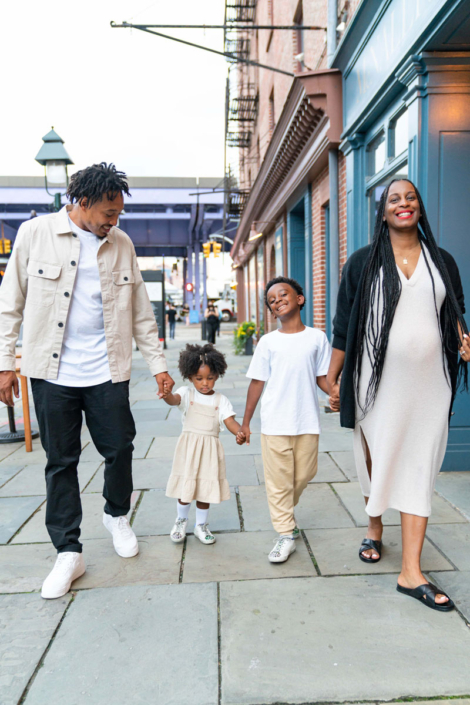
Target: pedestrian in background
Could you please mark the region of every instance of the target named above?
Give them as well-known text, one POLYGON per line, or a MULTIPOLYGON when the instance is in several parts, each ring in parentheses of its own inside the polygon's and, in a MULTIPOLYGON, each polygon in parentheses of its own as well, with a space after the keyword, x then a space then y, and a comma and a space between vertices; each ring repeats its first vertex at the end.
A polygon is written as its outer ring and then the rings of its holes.
MULTIPOLYGON (((176 446, 172 469, 166 489, 166 495, 177 499, 177 518, 169 536, 173 542, 180 543, 185 539, 191 502, 196 500, 196 519, 194 534, 204 545, 212 544, 217 540, 209 530, 208 517, 210 504, 230 499, 230 491, 226 476, 224 449, 219 439, 219 432, 225 427, 235 436, 241 428, 235 417, 235 412, 229 400, 214 389, 217 380, 224 375, 227 368, 225 356, 210 344, 202 346, 188 344, 179 359, 179 369, 183 379, 188 379, 194 388, 182 386, 173 394, 168 391, 163 397, 167 404, 178 407, 182 414, 183 430, 176 446)), ((237 437, 237 443, 241 445, 244 441, 237 437)))
POLYGON ((207 339, 209 343, 215 344, 216 340, 216 333, 219 326, 219 322, 218 311, 215 307, 213 303, 209 303, 204 315, 206 322, 206 329, 207 339))
POLYGON ((252 380, 248 389, 245 413, 239 438, 250 442, 250 422, 266 383, 261 405, 261 439, 266 491, 272 523, 279 536, 268 558, 271 563, 285 562, 295 550, 295 540, 301 534, 295 520, 294 511, 302 493, 317 472, 320 425, 317 386, 327 393, 326 376, 332 351, 324 331, 305 326, 301 319, 301 311, 305 303, 303 289, 296 280, 279 276, 268 283, 265 290, 265 303, 274 317, 280 320, 281 325, 279 329, 260 338, 246 376, 252 380))
POLYGON ((138 542, 127 518, 131 506, 133 441, 136 432, 129 399, 133 336, 157 382, 160 396, 174 384, 168 373, 153 312, 130 238, 116 226, 124 205, 123 194, 129 194, 126 176, 111 164, 100 163, 76 172, 71 178, 67 193, 72 204, 55 213, 28 220, 20 227, 0 292, 0 402, 13 406, 12 388, 18 397, 15 351, 20 325, 24 323, 21 374, 30 377, 42 444, 47 456, 45 473, 47 493, 46 526, 58 554, 55 566, 42 585, 42 598, 57 598, 67 593, 73 581, 85 572, 80 533, 82 514, 77 469, 81 451, 81 431, 83 413, 94 445, 105 460, 103 494, 106 500, 102 522, 112 535, 114 547, 119 556, 128 558, 138 554, 138 542))
POLYGON ((169 307, 167 311, 167 322, 169 326, 170 339, 175 339, 176 316, 176 312, 175 308, 172 303, 169 303, 169 307))
POLYGON ((337 408, 340 396, 341 426, 354 429, 354 452, 359 479, 369 517, 368 532, 358 551, 361 561, 376 563, 382 558, 382 513, 391 507, 401 512, 403 555, 397 590, 422 601, 427 607, 448 612, 455 606, 445 593, 427 581, 421 571, 420 560, 435 482, 445 454, 450 414, 458 383, 460 350, 460 373, 466 378, 466 363, 470 358, 470 348, 464 316, 464 299, 458 267, 450 254, 436 245, 420 194, 410 180, 393 180, 380 198, 372 244, 357 251, 348 260, 343 270, 334 325, 333 353, 328 378, 333 408, 337 408))

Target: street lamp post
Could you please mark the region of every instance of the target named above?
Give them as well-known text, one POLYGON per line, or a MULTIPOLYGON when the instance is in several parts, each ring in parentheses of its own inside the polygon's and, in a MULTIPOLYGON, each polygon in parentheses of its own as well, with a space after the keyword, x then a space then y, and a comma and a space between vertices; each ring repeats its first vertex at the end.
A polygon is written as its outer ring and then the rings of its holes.
POLYGON ((57 211, 61 209, 61 200, 62 190, 67 188, 68 184, 68 179, 67 166, 73 163, 68 154, 64 146, 64 142, 60 136, 53 129, 43 137, 43 143, 35 159, 39 163, 45 167, 45 187, 48 194, 54 197, 54 210, 57 211), (53 189, 55 193, 51 193, 49 189, 53 189))

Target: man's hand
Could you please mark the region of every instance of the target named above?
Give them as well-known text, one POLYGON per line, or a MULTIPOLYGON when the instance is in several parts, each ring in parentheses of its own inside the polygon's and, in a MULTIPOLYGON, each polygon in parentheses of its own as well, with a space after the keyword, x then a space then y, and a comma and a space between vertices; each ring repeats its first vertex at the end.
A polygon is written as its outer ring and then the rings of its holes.
POLYGON ((12 391, 13 389, 16 398, 19 398, 19 388, 18 379, 14 371, 4 371, 0 373, 0 401, 8 406, 14 407, 14 403, 12 391))
POLYGON ((163 372, 154 376, 158 385, 158 391, 157 395, 160 399, 169 394, 173 388, 175 384, 174 380, 171 377, 167 372, 163 372))
POLYGON ((240 436, 240 441, 243 437, 247 445, 250 445, 250 439, 251 433, 249 425, 243 423, 237 435, 237 443, 238 441, 238 436, 240 436))

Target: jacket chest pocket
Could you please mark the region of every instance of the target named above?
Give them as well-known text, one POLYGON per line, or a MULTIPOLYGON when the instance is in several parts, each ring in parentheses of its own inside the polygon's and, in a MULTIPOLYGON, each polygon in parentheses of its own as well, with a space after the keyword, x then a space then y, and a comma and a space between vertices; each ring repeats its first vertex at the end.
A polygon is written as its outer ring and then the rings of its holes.
POLYGON ((119 310, 129 310, 132 306, 132 298, 134 279, 133 269, 122 269, 124 270, 112 271, 114 296, 119 310))
POLYGON ((51 264, 34 260, 29 260, 27 268, 28 280, 28 293, 27 297, 29 302, 36 306, 50 306, 53 304, 62 267, 61 265, 51 264))

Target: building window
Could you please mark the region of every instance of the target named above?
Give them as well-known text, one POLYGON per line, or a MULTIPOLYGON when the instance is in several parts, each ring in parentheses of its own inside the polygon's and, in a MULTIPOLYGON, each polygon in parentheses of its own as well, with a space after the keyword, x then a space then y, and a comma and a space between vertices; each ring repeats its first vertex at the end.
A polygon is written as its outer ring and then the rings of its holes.
MULTIPOLYGON (((304 71, 305 66, 304 63, 304 31, 300 30, 294 30, 294 50, 295 70, 298 72, 304 71)), ((294 24, 300 27, 303 26, 303 15, 302 0, 300 0, 294 18, 294 24)))
POLYGON ((274 131, 275 123, 275 116, 274 93, 274 88, 273 88, 270 95, 269 100, 269 116, 268 114, 269 122, 269 132, 271 138, 274 131))
POLYGON ((383 131, 379 136, 374 139, 367 148, 367 172, 368 176, 372 176, 378 173, 384 168, 386 159, 386 150, 385 135, 383 131))
POLYGON ((391 157, 397 157, 408 149, 408 112, 406 109, 394 122, 391 126, 390 135, 391 157))

